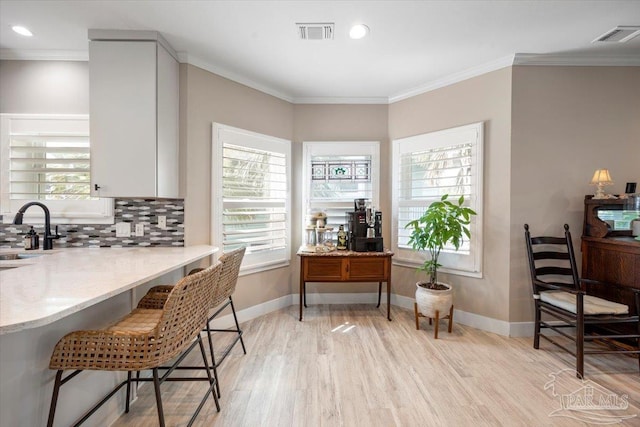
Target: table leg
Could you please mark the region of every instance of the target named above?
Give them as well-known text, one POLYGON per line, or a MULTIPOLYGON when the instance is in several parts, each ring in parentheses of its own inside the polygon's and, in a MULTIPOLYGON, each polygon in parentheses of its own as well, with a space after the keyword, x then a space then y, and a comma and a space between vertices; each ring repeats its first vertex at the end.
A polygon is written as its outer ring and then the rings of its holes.
POLYGON ((391 287, 390 278, 387 282, 387 317, 390 322, 392 320, 390 316, 390 301, 391 287))
POLYGON ((378 299, 377 308, 381 307, 380 306, 381 300, 381 292, 382 282, 379 282, 378 295, 378 299))
POLYGON ((299 297, 300 301, 299 316, 299 321, 302 321, 303 315, 304 295, 304 291, 305 285, 304 278, 303 265, 301 265, 300 283, 299 288, 299 297))
POLYGON ((303 282, 301 282, 300 287, 299 293, 300 295, 300 302, 299 317, 299 321, 302 321, 303 313, 303 282))

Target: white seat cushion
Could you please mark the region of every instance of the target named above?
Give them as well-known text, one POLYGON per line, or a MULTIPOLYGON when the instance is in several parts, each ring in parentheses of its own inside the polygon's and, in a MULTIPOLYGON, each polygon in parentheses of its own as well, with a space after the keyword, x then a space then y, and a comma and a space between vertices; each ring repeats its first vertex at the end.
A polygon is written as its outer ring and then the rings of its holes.
MULTIPOLYGON (((583 300, 584 304, 584 315, 615 314, 628 314, 629 310, 627 305, 614 302, 593 296, 585 295, 583 300)), ((576 295, 568 292, 567 291, 546 291, 540 292, 540 299, 545 302, 573 313, 577 313, 576 304, 576 295)))

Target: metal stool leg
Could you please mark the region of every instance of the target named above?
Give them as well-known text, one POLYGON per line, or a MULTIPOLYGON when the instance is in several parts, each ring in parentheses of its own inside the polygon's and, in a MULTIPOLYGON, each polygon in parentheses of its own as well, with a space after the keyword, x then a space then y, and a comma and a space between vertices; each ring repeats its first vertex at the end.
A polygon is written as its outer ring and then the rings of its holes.
POLYGON ((63 370, 58 370, 56 374, 53 392, 52 397, 49 414, 47 426, 52 427, 56 408, 59 391, 61 384, 61 379, 63 370))
POLYGON ((210 323, 211 319, 208 319, 206 326, 206 330, 208 339, 208 343, 211 356, 211 365, 216 383, 216 387, 217 397, 220 398, 221 396, 217 371, 217 368, 215 360, 215 356, 212 341, 212 337, 210 323))
MULTIPOLYGON (((125 413, 128 413, 130 408, 129 407, 130 403, 131 389, 131 384, 132 372, 128 370, 127 375, 127 383, 126 396, 125 409, 125 413)), ((139 372, 138 370, 138 374, 139 376, 139 372)))
POLYGON ((240 337, 240 341, 243 349, 243 353, 246 355, 247 354, 245 345, 242 336, 242 332, 240 328, 238 320, 232 299, 231 295, 229 298, 232 311, 237 331, 240 337))
MULTIPOLYGON (((200 336, 197 338, 203 360, 203 361, 209 382, 212 385, 218 381, 212 377, 208 365, 205 349, 200 336)), ((220 412, 220 407, 217 395, 211 386, 211 393, 215 403, 217 411, 220 412)), ((193 420, 195 418, 204 404, 204 400, 203 400, 194 415, 193 420)))
POLYGON ((153 378, 156 400, 159 423, 159 427, 165 427, 163 408, 160 387, 160 383, 158 375, 158 368, 153 368, 152 373, 153 371, 153 378))

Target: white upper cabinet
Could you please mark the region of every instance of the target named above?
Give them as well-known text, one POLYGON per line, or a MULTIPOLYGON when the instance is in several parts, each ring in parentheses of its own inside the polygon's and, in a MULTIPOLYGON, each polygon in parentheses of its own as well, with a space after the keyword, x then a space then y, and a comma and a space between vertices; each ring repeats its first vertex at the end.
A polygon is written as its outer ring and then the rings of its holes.
POLYGON ((143 39, 158 33, 152 32, 129 32, 90 30, 90 119, 92 195, 100 197, 179 197, 178 143, 179 73, 178 62, 158 39, 153 40, 143 39), (142 39, 132 39, 131 34, 141 35, 142 39))

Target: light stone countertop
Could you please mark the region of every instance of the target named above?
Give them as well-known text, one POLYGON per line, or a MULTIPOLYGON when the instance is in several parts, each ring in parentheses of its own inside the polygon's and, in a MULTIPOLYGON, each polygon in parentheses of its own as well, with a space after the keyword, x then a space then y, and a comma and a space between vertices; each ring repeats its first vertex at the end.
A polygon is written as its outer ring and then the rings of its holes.
POLYGON ((0 261, 0 334, 15 332, 48 324, 119 294, 167 273, 216 253, 218 248, 206 245, 185 247, 89 248, 56 249, 49 251, 27 251, 12 249, 0 249, 0 254, 12 253, 37 254, 42 256, 12 261, 0 261), (17 268, 6 268, 19 265, 17 268))
POLYGON ((336 250, 325 252, 322 251, 318 252, 312 252, 305 250, 306 248, 301 246, 297 252, 297 255, 303 257, 360 257, 383 256, 381 257, 393 256, 394 254, 391 250, 385 249, 381 252, 360 252, 349 250, 336 250))

